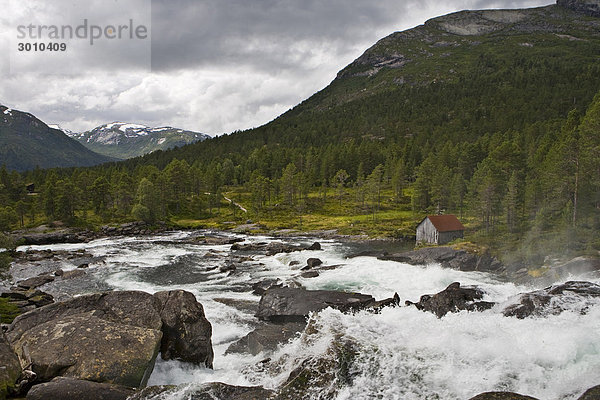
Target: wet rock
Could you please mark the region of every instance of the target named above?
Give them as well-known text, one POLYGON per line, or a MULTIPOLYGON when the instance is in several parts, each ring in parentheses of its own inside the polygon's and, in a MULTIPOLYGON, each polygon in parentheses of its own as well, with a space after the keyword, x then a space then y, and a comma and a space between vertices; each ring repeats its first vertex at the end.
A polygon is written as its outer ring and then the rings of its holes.
POLYGON ((253 290, 253 294, 259 295, 262 296, 269 288, 274 287, 281 287, 282 285, 279 279, 267 279, 254 283, 252 286, 253 290))
POLYGON ((441 292, 433 295, 423 295, 418 303, 413 303, 407 300, 406 305, 414 305, 420 310, 431 312, 440 318, 450 312, 458 312, 463 310, 474 311, 482 311, 493 307, 494 303, 479 301, 483 298, 484 292, 478 288, 474 287, 461 287, 459 282, 454 282, 441 292))
POLYGON ((584 394, 577 399, 578 400, 600 400, 600 385, 591 388, 587 390, 584 394))
POLYGON ((262 250, 266 248, 267 244, 266 242, 261 242, 257 243, 239 244, 237 243, 231 246, 230 250, 235 251, 258 251, 262 250))
POLYGON ((424 265, 432 263, 439 263, 445 268, 449 268, 464 271, 473 271, 496 272, 502 270, 503 266, 501 262, 487 254, 480 255, 461 250, 456 250, 447 246, 437 246, 435 247, 429 247, 402 253, 381 255, 383 256, 377 257, 382 260, 388 260, 406 263, 413 265, 424 265))
POLYGON ((315 278, 319 276, 320 275, 319 272, 315 271, 307 271, 301 274, 302 279, 303 278, 315 278))
POLYGON ((266 246, 267 253, 266 254, 270 256, 275 255, 281 253, 288 253, 307 250, 321 250, 321 246, 319 242, 315 242, 309 246, 299 246, 282 243, 272 242, 266 246))
POLYGON ((94 382, 62 377, 58 377, 49 382, 33 386, 27 394, 26 400, 50 400, 54 399, 67 400, 124 400, 135 393, 134 389, 123 386, 111 384, 94 382))
POLYGON ((280 344, 285 343, 296 336, 300 332, 304 330, 306 322, 289 322, 280 324, 274 323, 264 324, 229 346, 226 353, 248 353, 256 355, 264 351, 275 351, 280 344))
POLYGON ((60 303, 56 303, 31 311, 16 318, 7 331, 7 337, 20 362, 23 367, 30 365, 39 382, 48 381, 58 376, 112 383, 133 387, 144 386, 151 372, 160 346, 162 334, 160 330, 162 324, 155 298, 151 295, 143 292, 128 291, 104 293, 82 296, 60 303))
POLYGON ((556 315, 566 310, 573 310, 582 313, 587 312, 587 308, 596 302, 600 297, 600 285, 589 282, 574 281, 570 281, 563 284, 555 285, 544 289, 518 295, 514 300, 514 304, 509 305, 504 308, 503 313, 506 316, 513 316, 521 319, 526 317, 537 316, 556 315))
POLYGON ((300 322, 304 321, 310 312, 319 311, 328 307, 336 308, 342 311, 357 310, 365 308, 376 300, 371 296, 357 293, 350 293, 321 290, 311 291, 295 288, 269 288, 261 298, 256 316, 260 319, 276 322, 300 322))
MULTIPOLYGON (((191 400, 266 400, 274 398, 275 392, 259 387, 233 386, 218 382, 195 385, 185 391, 185 398, 191 400)), ((180 389, 175 387, 163 386, 157 387, 149 387, 137 393, 129 398, 129 400, 144 400, 149 397, 154 398, 158 396, 161 398, 171 398, 173 394, 177 393, 181 394, 180 389)))
POLYGON ((86 275, 86 271, 79 269, 75 269, 77 270, 64 271, 61 277, 62 277, 63 280, 72 279, 78 278, 86 275))
POLYGON ((288 264, 288 266, 293 266, 300 265, 300 262, 298 261, 292 260, 294 261, 290 261, 288 264))
POLYGON ((18 358, 9 345, 3 333, 0 333, 0 398, 5 398, 8 394, 12 394, 16 391, 17 381, 21 374, 21 366, 18 358))
POLYGON ((375 302, 370 305, 369 308, 377 312, 382 310, 383 308, 388 307, 398 307, 400 304, 401 300, 398 294, 399 293, 395 293, 393 297, 375 302))
POLYGON ((331 399, 335 398, 338 390, 345 385, 351 384, 354 376, 352 372, 352 365, 358 353, 356 345, 348 341, 343 342, 334 342, 322 357, 313 357, 303 360, 299 366, 293 370, 279 392, 276 400, 290 400, 315 398, 324 399, 331 399))
POLYGON ((219 271, 224 273, 225 272, 232 272, 236 270, 237 268, 237 266, 236 265, 232 263, 229 263, 220 267, 219 266, 219 271))
POLYGON ((166 360, 176 359, 212 368, 214 355, 211 342, 212 326, 205 316, 203 308, 192 293, 181 290, 158 292, 154 296, 160 303, 159 313, 162 320, 162 326, 163 336, 161 344, 161 357, 166 360))
POLYGON ((77 264, 77 268, 84 269, 89 267, 89 264, 87 263, 82 263, 78 265, 77 264))
POLYGON ((47 283, 54 281, 55 277, 51 275, 42 275, 34 277, 17 282, 17 287, 25 289, 33 289, 41 286, 47 283))
POLYGON ((307 268, 310 269, 317 267, 323 264, 323 262, 318 258, 309 258, 307 261, 307 268))
POLYGON ((202 244, 206 244, 214 246, 217 246, 233 244, 242 242, 246 239, 240 238, 235 238, 215 236, 206 236, 202 237, 196 238, 196 242, 202 244))
POLYGON ((509 392, 486 392, 473 397, 468 400, 538 400, 532 397, 509 392))

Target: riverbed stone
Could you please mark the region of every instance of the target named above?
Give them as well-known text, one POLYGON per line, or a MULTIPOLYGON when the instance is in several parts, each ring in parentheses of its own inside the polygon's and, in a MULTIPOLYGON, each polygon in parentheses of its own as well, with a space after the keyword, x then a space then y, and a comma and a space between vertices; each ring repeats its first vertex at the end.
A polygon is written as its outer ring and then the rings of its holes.
POLYGON ((570 281, 563 284, 554 285, 541 290, 521 294, 517 296, 514 303, 504 308, 503 314, 508 317, 516 317, 520 319, 535 316, 557 315, 566 310, 570 309, 585 313, 588 307, 597 301, 600 296, 600 286, 594 283, 582 281, 570 281))
POLYGON ((581 396, 576 400, 600 400, 600 385, 599 385, 589 389, 581 396))
POLYGON ((162 320, 162 328, 163 336, 161 344, 161 357, 166 360, 175 359, 200 365, 204 365, 209 368, 213 368, 213 360, 214 356, 211 339, 212 333, 212 326, 205 316, 203 308, 192 293, 181 290, 157 292, 154 296, 159 301, 159 313, 162 320))
POLYGON ((76 379, 63 377, 58 377, 49 382, 36 385, 31 388, 27 394, 26 400, 121 400, 125 400, 136 392, 134 389, 124 386, 76 379))
MULTIPOLYGON (((276 392, 257 386, 253 387, 243 386, 235 386, 217 382, 212 382, 203 384, 195 385, 185 390, 185 398, 191 400, 268 400, 274 398, 276 392)), ((181 388, 170 386, 151 386, 131 396, 128 400, 145 400, 148 398, 170 399, 176 393, 181 395, 181 388)))
POLYGON ((460 282, 454 282, 441 292, 433 295, 423 295, 418 303, 413 303, 407 300, 406 305, 414 305, 420 310, 431 312, 440 318, 450 312, 456 312, 464 310, 473 311, 482 311, 493 307, 495 303, 480 301, 483 297, 484 293, 481 289, 474 287, 461 287, 460 282))
POLYGON ((515 393, 509 392, 486 392, 473 397, 468 400, 538 400, 532 397, 515 393))
POLYGON ((365 308, 376 301, 372 296, 358 293, 351 293, 322 290, 309 291, 304 289, 287 287, 283 288, 274 287, 267 290, 261 298, 256 316, 260 319, 275 322, 301 322, 305 320, 309 313, 319 311, 328 307, 336 308, 342 311, 357 310, 365 308))
POLYGON ((242 338, 230 345, 225 353, 247 353, 256 355, 264 351, 275 351, 279 345, 287 342, 291 339, 295 337, 298 333, 303 331, 306 325, 306 322, 289 322, 285 323, 268 323, 260 326, 255 329, 242 338))

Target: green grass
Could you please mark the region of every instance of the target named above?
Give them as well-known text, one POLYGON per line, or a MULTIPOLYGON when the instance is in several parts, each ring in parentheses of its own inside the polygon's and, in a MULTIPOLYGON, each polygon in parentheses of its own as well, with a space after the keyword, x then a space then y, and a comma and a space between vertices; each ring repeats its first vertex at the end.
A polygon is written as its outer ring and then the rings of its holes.
POLYGON ((8 299, 4 298, 0 298, 0 322, 7 324, 11 323, 17 316, 21 314, 21 312, 18 307, 10 303, 8 299))

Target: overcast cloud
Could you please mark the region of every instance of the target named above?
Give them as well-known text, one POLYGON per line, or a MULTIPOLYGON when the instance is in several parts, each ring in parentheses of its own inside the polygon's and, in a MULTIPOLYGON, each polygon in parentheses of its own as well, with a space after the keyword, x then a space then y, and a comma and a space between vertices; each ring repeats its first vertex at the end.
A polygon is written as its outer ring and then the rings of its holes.
POLYGON ((83 20, 112 22, 132 18, 150 27, 151 40, 123 43, 115 47, 108 43, 91 46, 76 42, 77 56, 61 74, 40 72, 40 70, 55 72, 48 58, 36 54, 17 72, 7 56, 0 59, 0 104, 33 113, 47 123, 58 123, 64 128, 80 132, 111 121, 137 122, 153 126, 168 125, 213 134, 220 134, 264 124, 326 86, 339 71, 382 37, 423 23, 429 18, 464 9, 534 7, 551 3, 538 0, 447 0, 443 2, 408 0, 155 0, 14 0, 0 0, 0 54, 7 55, 15 43, 15 20, 26 18, 38 23, 56 24, 83 20))

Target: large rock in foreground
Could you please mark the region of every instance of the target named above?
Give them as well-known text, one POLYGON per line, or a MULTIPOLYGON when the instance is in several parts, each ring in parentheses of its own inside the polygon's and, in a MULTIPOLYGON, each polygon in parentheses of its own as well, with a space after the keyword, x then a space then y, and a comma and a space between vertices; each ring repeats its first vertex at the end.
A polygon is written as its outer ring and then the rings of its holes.
POLYGON ((279 345, 287 342, 294 337, 305 328, 306 322, 288 322, 286 323, 268 323, 257 328, 229 346, 226 353, 248 353, 256 355, 264 351, 275 351, 279 345))
POLYGON ((21 374, 21 366, 17 357, 9 345, 3 333, 0 332, 0 399, 5 398, 7 394, 13 392, 16 386, 16 383, 21 374))
POLYGON ((159 312, 163 323, 162 330, 164 334, 161 345, 161 357, 166 360, 174 359, 206 366, 212 369, 214 355, 211 341, 212 331, 212 326, 205 316, 203 308, 192 293, 180 290, 155 293, 154 297, 159 301, 159 312))
POLYGON ((34 386, 27 394, 26 400, 118 400, 125 400, 135 393, 134 389, 112 384, 100 383, 81 380, 71 378, 57 377, 50 382, 34 386))
POLYGON ((267 290, 260 300, 258 310, 256 315, 259 319, 277 322, 304 322, 309 313, 319 311, 329 307, 335 308, 342 311, 357 310, 365 308, 375 303, 375 299, 371 296, 358 293, 351 293, 321 290, 312 291, 296 288, 284 288, 274 287, 267 290))
POLYGON ((526 317, 537 316, 557 315, 566 310, 570 310, 585 313, 590 305, 597 304, 600 300, 600 285, 589 282, 574 281, 570 281, 563 284, 555 285, 541 290, 520 294, 514 299, 514 303, 505 307, 502 313, 506 316, 513 316, 521 319, 526 317))
POLYGON ((162 338, 161 328, 162 324, 155 298, 146 292, 112 292, 83 296, 61 303, 56 303, 31 311, 16 318, 7 331, 7 337, 23 368, 30 365, 32 370, 37 376, 37 381, 48 381, 57 376, 63 376, 99 382, 113 383, 133 387, 140 387, 145 385, 152 371, 162 338))
POLYGON ((449 312, 456 312, 464 310, 473 311, 480 311, 488 309, 494 306, 494 303, 481 301, 485 292, 475 287, 461 287, 459 282, 454 282, 443 291, 433 295, 423 295, 418 303, 405 302, 408 305, 414 305, 420 310, 431 312, 441 318, 449 312))

